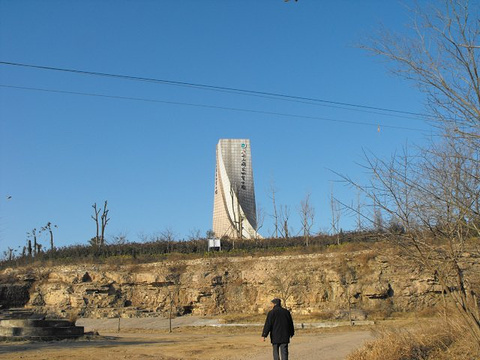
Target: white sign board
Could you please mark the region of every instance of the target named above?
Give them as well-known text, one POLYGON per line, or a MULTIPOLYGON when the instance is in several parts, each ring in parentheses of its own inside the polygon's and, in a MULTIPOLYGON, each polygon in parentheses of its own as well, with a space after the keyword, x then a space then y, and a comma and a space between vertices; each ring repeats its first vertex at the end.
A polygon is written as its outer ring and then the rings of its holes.
POLYGON ((221 243, 220 239, 208 239, 208 248, 221 248, 221 243))

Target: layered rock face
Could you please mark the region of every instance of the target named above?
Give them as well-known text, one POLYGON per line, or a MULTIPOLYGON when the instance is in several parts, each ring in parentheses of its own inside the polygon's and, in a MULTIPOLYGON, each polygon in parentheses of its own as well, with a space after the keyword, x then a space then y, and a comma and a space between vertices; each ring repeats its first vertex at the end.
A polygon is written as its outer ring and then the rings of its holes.
MULTIPOLYGON (((391 255, 378 255, 378 251, 363 250, 352 253, 333 253, 255 257, 215 257, 190 260, 175 260, 139 265, 84 265, 29 269, 7 269, 2 272, 2 279, 10 279, 0 284, 0 293, 3 307, 24 306, 42 312, 60 315, 70 314, 93 317, 113 317, 154 316, 168 313, 171 307, 175 314, 216 315, 226 313, 242 313, 247 314, 262 313, 269 307, 272 297, 281 297, 294 314, 319 314, 326 318, 341 317, 349 307, 356 318, 363 318, 373 312, 412 311, 430 307, 442 302, 442 289, 435 279, 434 274, 391 255)), ((472 284, 479 284, 480 260, 466 253, 463 263, 466 273, 472 277, 472 284)))

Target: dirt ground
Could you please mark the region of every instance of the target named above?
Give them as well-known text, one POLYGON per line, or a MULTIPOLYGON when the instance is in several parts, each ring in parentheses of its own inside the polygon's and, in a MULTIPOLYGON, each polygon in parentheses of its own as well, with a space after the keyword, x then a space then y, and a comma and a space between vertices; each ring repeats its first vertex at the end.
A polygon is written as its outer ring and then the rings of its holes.
MULTIPOLYGON (((49 360, 72 359, 98 359, 102 360, 113 359, 206 360, 226 359, 237 360, 264 360, 271 359, 271 345, 268 340, 264 343, 260 335, 261 326, 241 326, 215 327, 210 325, 216 324, 218 320, 189 318, 174 321, 172 334, 168 332, 168 321, 155 319, 122 319, 120 332, 118 332, 118 320, 92 320, 84 319, 77 321, 77 325, 85 326, 86 331, 97 330, 100 335, 80 339, 45 342, 0 342, 0 359, 42 359, 49 360)), ((342 360, 352 351, 374 337, 368 328, 357 328, 343 327, 332 329, 297 329, 290 346, 290 359, 314 360, 342 360)))

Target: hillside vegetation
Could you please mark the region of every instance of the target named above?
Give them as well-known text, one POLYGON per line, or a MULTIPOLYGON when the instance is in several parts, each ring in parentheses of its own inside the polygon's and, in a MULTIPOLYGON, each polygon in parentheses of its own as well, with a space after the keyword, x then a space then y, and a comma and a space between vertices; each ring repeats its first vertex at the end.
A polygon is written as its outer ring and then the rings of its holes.
POLYGON ((385 236, 384 232, 366 231, 362 232, 348 232, 337 235, 319 235, 310 237, 308 246, 305 246, 304 237, 280 238, 271 238, 252 240, 221 239, 221 252, 214 251, 208 252, 208 244, 207 239, 177 240, 160 238, 144 242, 129 242, 121 244, 89 245, 76 245, 58 248, 51 250, 39 252, 32 256, 24 255, 1 261, 0 268, 30 265, 35 263, 53 265, 83 263, 101 263, 111 261, 120 261, 124 263, 146 263, 160 261, 173 255, 191 258, 210 256, 239 256, 247 254, 254 255, 260 255, 284 253, 312 253, 322 251, 329 247, 336 246, 356 246, 362 248, 367 244, 382 240, 385 236))

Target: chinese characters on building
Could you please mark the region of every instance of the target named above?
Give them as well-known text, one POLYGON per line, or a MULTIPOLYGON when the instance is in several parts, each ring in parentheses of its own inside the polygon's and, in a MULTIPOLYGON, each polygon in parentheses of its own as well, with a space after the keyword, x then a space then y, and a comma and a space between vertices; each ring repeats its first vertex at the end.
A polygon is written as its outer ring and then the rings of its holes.
POLYGON ((241 144, 242 149, 241 152, 241 188, 242 190, 246 190, 246 178, 247 172, 246 173, 247 160, 246 162, 247 154, 247 145, 244 143, 241 144))

